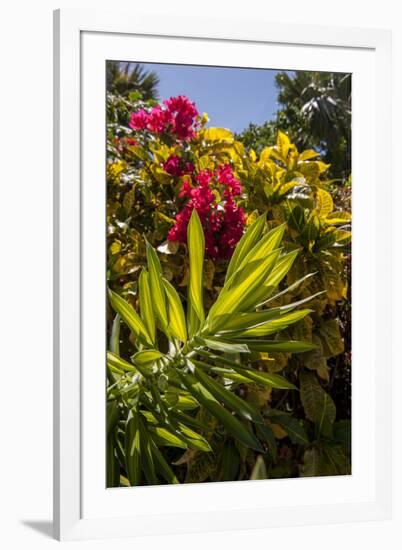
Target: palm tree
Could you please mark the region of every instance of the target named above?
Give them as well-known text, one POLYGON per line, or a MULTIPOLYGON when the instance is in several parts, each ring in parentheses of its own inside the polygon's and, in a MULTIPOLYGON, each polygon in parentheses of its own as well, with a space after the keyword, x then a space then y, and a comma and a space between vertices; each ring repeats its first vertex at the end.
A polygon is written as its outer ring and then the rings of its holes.
POLYGON ((108 92, 126 97, 133 92, 140 92, 142 100, 157 99, 158 97, 157 87, 159 83, 159 79, 157 75, 154 71, 149 72, 144 69, 140 64, 136 63, 112 61, 108 61, 106 71, 106 80, 108 92))
POLYGON ((319 147, 325 154, 325 159, 331 163, 333 171, 345 177, 350 173, 351 163, 351 74, 298 71, 293 76, 286 72, 280 72, 275 79, 279 88, 278 100, 282 105, 282 109, 278 114, 278 126, 290 132, 300 148, 313 147, 319 147))

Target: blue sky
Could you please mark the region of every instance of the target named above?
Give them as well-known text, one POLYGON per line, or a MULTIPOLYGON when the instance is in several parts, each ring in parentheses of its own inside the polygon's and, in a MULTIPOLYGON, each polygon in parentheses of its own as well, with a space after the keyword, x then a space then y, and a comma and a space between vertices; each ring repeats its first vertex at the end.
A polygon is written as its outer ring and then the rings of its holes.
POLYGON ((186 95, 195 102, 199 112, 207 112, 210 119, 209 126, 226 127, 236 132, 240 132, 252 122, 258 124, 274 118, 278 108, 275 81, 276 70, 264 69, 234 68, 157 64, 148 64, 142 63, 141 66, 148 70, 153 70, 158 74, 160 81, 158 88, 160 99, 178 95, 186 95))

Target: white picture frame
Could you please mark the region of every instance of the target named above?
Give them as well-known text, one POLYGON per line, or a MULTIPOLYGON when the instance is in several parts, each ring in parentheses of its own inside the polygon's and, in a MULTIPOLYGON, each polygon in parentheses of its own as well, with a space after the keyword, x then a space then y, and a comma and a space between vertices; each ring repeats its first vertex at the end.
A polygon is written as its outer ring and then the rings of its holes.
POLYGON ((390 90, 391 35, 388 31, 279 24, 259 19, 245 29, 241 19, 143 17, 111 11, 57 10, 54 15, 54 200, 55 284, 54 333, 54 536, 60 540, 253 528, 384 519, 391 515, 391 341, 391 268, 389 199, 391 186, 391 164, 389 139, 391 123, 390 90), (232 65, 234 52, 239 66, 247 66, 251 51, 254 66, 264 66, 264 56, 270 51, 270 67, 299 69, 342 70, 356 74, 353 90, 353 349, 353 473, 342 478, 318 478, 117 489, 106 489, 104 482, 104 370, 98 368, 104 352, 104 303, 104 202, 104 115, 104 61, 110 58, 144 61, 210 63, 232 65), (270 484, 270 500, 266 495, 266 483, 270 484))

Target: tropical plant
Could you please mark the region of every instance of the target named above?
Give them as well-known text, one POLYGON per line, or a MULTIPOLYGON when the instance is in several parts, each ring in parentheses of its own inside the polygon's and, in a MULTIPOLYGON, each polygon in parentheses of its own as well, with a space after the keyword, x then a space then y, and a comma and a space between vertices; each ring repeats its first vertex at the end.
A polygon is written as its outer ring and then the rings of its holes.
POLYGON ((323 72, 296 71, 293 73, 281 72, 276 75, 279 108, 275 120, 267 122, 260 126, 251 124, 237 138, 247 145, 259 151, 265 146, 270 144, 274 135, 280 130, 285 131, 300 150, 315 148, 321 151, 325 161, 330 164, 330 172, 331 176, 345 181, 350 174, 351 168, 351 74, 323 72))
POLYGON ((159 79, 156 73, 152 71, 145 71, 141 65, 127 62, 112 61, 108 61, 106 65, 106 80, 107 88, 110 93, 128 98, 133 97, 139 97, 144 100, 157 99, 157 87, 159 83, 159 79))
MULTIPOLYGON (((149 245, 157 249, 162 275, 183 300, 191 279, 187 232, 192 213, 196 209, 203 228, 205 243, 203 270, 203 301, 206 318, 223 290, 233 251, 244 230, 251 228, 260 214, 265 214, 267 231, 283 227, 282 247, 284 255, 299 251, 278 290, 279 294, 269 305, 282 307, 311 297, 309 314, 280 332, 282 339, 315 343, 315 349, 301 353, 253 351, 243 356, 256 371, 284 377, 304 391, 274 390, 268 385, 225 378, 222 382, 261 414, 274 435, 275 453, 261 455, 268 477, 292 477, 300 475, 336 475, 350 472, 350 287, 350 203, 340 194, 347 190, 328 179, 328 166, 314 150, 299 151, 284 132, 278 132, 276 141, 256 151, 242 143, 226 128, 206 128, 207 115, 199 115, 187 98, 173 98, 160 104, 108 94, 108 210, 108 285, 111 290, 136 310, 141 309, 141 295, 149 245), (328 452, 333 466, 328 468, 328 452), (314 468, 306 466, 313 460, 314 468)), ((202 435, 214 453, 188 448, 181 457, 179 447, 164 446, 161 451, 180 481, 247 479, 253 474, 257 453, 226 432, 222 437, 216 418, 202 406, 183 412, 203 425, 202 435)), ((114 343, 119 332, 119 350, 110 350, 132 365, 131 356, 138 351, 128 324, 115 319, 110 307, 108 313, 108 333, 114 343)), ((117 453, 123 481, 127 476, 121 449, 124 441, 125 412, 119 404, 118 437, 114 432, 113 457, 117 453)), ((169 340, 159 328, 157 351, 168 354, 169 340)))
POLYGON ((147 242, 147 268, 143 268, 139 282, 139 313, 117 293, 109 291, 110 303, 116 314, 107 361, 109 378, 108 393, 108 484, 114 486, 119 485, 121 474, 124 483, 132 485, 179 482, 174 463, 164 447, 207 453, 227 435, 245 448, 262 453, 269 449, 274 456, 276 448, 274 433, 259 410, 237 393, 242 385, 258 385, 286 390, 296 390, 296 386, 284 377, 253 366, 253 361, 262 353, 298 353, 311 351, 316 346, 308 342, 277 338, 277 333, 304 318, 312 310, 299 308, 315 296, 282 306, 270 307, 277 299, 301 284, 303 280, 296 281, 291 287, 278 291, 278 286, 291 268, 298 252, 283 253, 281 246, 285 225, 266 232, 266 216, 259 216, 245 233, 237 246, 228 266, 224 286, 207 314, 204 309, 203 294, 204 232, 197 212, 193 210, 188 229, 188 245, 190 269, 186 316, 179 292, 164 278, 156 250, 147 242), (131 332, 133 352, 129 359, 119 356, 119 333, 120 319, 128 326, 131 332), (209 415, 209 424, 205 424, 205 415, 209 415))

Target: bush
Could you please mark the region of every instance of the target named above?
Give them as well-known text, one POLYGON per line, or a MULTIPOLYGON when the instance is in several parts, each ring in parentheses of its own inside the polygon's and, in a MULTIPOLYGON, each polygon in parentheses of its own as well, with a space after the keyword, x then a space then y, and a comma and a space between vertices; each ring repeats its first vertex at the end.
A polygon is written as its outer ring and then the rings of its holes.
MULTIPOLYGON (((350 473, 350 387, 337 387, 339 369, 350 368, 349 334, 343 334, 350 324, 349 275, 347 269, 350 252, 350 212, 334 206, 335 186, 324 177, 329 167, 319 159, 319 154, 311 150, 299 152, 284 133, 278 132, 276 144, 257 153, 237 140, 228 129, 206 128, 207 119, 185 97, 173 98, 163 103, 143 102, 137 97, 125 98, 108 94, 108 163, 107 167, 108 283, 111 293, 108 324, 110 342, 108 404, 108 485, 180 481, 184 482, 245 479, 258 475, 252 471, 264 461, 264 475, 270 478, 304 475, 333 475, 350 473), (249 337, 245 325, 228 339, 215 330, 202 335, 204 318, 209 318, 227 291, 228 279, 239 277, 233 270, 239 256, 247 261, 243 268, 251 276, 244 290, 257 278, 257 262, 269 261, 269 248, 254 258, 259 242, 254 242, 254 253, 246 259, 240 243, 259 226, 261 243, 271 235, 281 235, 281 257, 293 259, 272 286, 269 307, 291 316, 292 323, 278 324, 270 320, 271 332, 249 327, 258 342, 245 362, 237 340, 249 337), (202 253, 201 241, 205 240, 205 257, 198 265, 197 303, 192 292, 194 266, 186 236, 195 210, 199 223, 197 255, 202 253), (187 386, 179 376, 184 365, 172 367, 177 353, 183 354, 184 332, 189 329, 189 338, 202 338, 190 365, 186 363, 187 386), (134 464, 128 462, 127 449, 142 448, 143 464, 155 464, 155 471, 143 471, 136 451, 134 464), (280 329, 280 341, 307 342, 300 354, 296 348, 272 346, 280 329), (169 328, 169 318, 162 312, 165 303, 177 314, 175 329, 169 328), (138 329, 142 322, 151 331, 151 343, 138 329), (273 380, 286 380, 286 389, 278 389, 273 380), (211 394, 218 404, 211 407, 205 396, 211 394), (153 371, 152 384, 147 378, 144 368, 153 371), (160 279, 158 285, 149 285, 152 276, 160 279), (308 310, 298 309, 308 299, 308 310), (158 354, 151 358, 148 347, 158 354)), ((270 315, 261 296, 256 315, 270 315)))

